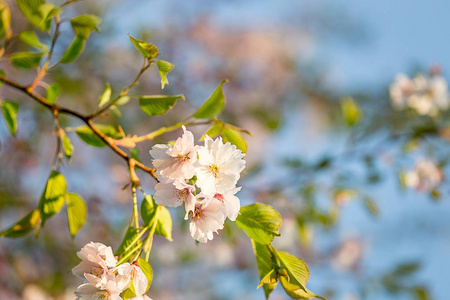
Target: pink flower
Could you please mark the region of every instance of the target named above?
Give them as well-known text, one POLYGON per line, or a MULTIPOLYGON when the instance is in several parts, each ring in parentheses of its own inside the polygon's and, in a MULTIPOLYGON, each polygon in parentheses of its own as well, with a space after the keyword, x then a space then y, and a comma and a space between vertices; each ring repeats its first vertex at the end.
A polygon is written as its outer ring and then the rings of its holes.
POLYGON ((90 242, 84 246, 81 250, 77 252, 77 256, 83 261, 72 269, 73 274, 78 277, 83 278, 85 273, 100 277, 110 269, 116 266, 117 261, 113 254, 111 247, 108 247, 103 244, 99 243, 90 242))
POLYGON ((239 213, 240 207, 240 202, 239 198, 235 196, 236 193, 241 190, 241 186, 237 188, 232 188, 226 191, 222 194, 220 193, 216 193, 213 197, 213 198, 218 200, 223 203, 225 210, 225 214, 231 221, 235 221, 239 213))
POLYGON ((208 239, 209 240, 213 240, 213 232, 217 232, 217 230, 223 229, 223 225, 226 217, 224 210, 224 206, 222 202, 214 198, 205 200, 199 201, 195 204, 195 208, 193 213, 191 213, 192 219, 190 225, 190 232, 192 237, 196 240, 202 243, 206 243, 208 239))
POLYGON ((198 160, 196 163, 197 186, 201 188, 202 192, 206 195, 213 195, 217 193, 222 193, 236 186, 236 184, 240 177, 240 173, 245 167, 245 161, 242 159, 245 155, 233 145, 229 143, 223 143, 221 138, 217 138, 214 140, 207 136, 206 135, 204 147, 199 147, 198 152, 198 160))
POLYGON ((86 274, 87 283, 81 284, 75 292, 76 298, 78 300, 93 300, 95 299, 122 300, 122 298, 120 295, 127 287, 129 283, 129 279, 123 276, 117 276, 110 271, 104 274, 100 277, 95 276, 90 274, 86 274))
POLYGON ((154 145, 150 151, 150 153, 153 158, 153 165, 162 177, 174 180, 184 180, 192 178, 195 174, 194 163, 196 159, 196 147, 194 144, 194 135, 183 126, 183 135, 177 139, 173 147, 169 145, 161 144, 154 145))
POLYGON ((117 270, 118 274, 123 276, 133 283, 134 290, 136 294, 136 295, 140 295, 144 294, 147 290, 148 283, 148 279, 147 278, 140 267, 135 264, 125 263, 117 267, 117 270))
POLYGON ((174 181, 168 180, 159 183, 155 185, 155 190, 154 199, 157 204, 172 207, 177 207, 185 203, 186 216, 185 219, 187 219, 187 215, 194 210, 196 199, 193 193, 196 187, 177 180, 174 181))

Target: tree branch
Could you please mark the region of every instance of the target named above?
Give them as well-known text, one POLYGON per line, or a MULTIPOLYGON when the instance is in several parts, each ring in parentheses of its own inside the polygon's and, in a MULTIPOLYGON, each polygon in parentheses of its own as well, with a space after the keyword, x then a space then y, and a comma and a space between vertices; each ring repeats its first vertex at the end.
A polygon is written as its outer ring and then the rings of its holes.
POLYGON ((122 150, 115 145, 115 139, 109 137, 102 133, 99 129, 95 127, 92 120, 92 116, 84 115, 76 111, 51 103, 45 98, 37 93, 30 87, 25 86, 10 79, 9 79, 2 75, 0 75, 0 81, 11 87, 21 91, 37 102, 46 107, 55 115, 62 114, 60 113, 70 115, 79 119, 82 121, 104 142, 117 154, 123 158, 128 164, 132 164, 146 172, 150 174, 153 178, 157 180, 156 171, 155 169, 146 166, 130 157, 122 150))

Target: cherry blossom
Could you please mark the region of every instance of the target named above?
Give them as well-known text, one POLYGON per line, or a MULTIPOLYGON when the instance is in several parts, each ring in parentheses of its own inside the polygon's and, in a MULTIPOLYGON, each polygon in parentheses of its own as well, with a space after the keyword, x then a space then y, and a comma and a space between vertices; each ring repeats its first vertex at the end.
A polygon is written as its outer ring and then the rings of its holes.
POLYGON ((199 147, 198 152, 198 160, 196 163, 197 186, 201 188, 202 192, 207 195, 213 195, 217 193, 222 193, 235 186, 240 177, 240 173, 245 167, 245 161, 242 159, 245 155, 233 145, 228 142, 224 144, 221 138, 217 138, 214 140, 207 136, 206 135, 204 147, 199 147))
POLYGON ((414 188, 421 191, 425 190, 427 191, 435 189, 439 185, 443 178, 443 174, 441 169, 432 161, 427 159, 422 159, 417 162, 413 170, 406 172, 405 177, 405 185, 409 187, 414 188))
POLYGON ((187 184, 184 182, 176 180, 175 181, 169 180, 165 180, 155 185, 155 191, 154 198, 156 203, 162 205, 172 207, 177 207, 185 203, 186 217, 189 212, 194 210, 196 199, 193 193, 196 189, 195 186, 187 184))
POLYGON ((129 283, 129 279, 123 276, 117 276, 112 272, 108 272, 99 277, 88 274, 87 273, 85 277, 88 283, 81 284, 75 292, 76 298, 78 300, 90 300, 99 299, 118 300, 122 300, 122 297, 120 295, 127 287, 129 283))
MULTIPOLYGON (((233 188, 229 189, 222 193, 217 193, 212 196, 206 197, 207 198, 212 198, 220 201, 224 206, 225 216, 229 218, 231 221, 235 221, 239 213, 240 207, 240 202, 239 198, 234 195, 241 190, 241 187, 236 187, 238 188, 233 188)), ((204 195, 200 195, 198 196, 202 196, 204 195)))
POLYGON ((406 74, 400 74, 396 76, 393 84, 391 85, 389 90, 391 99, 392 100, 392 104, 395 109, 401 110, 405 108, 408 104, 408 97, 414 93, 415 87, 414 83, 406 74))
POLYGON ((101 243, 90 242, 84 246, 81 250, 77 252, 77 256, 82 260, 77 266, 72 269, 73 274, 78 277, 83 278, 85 273, 91 274, 97 276, 97 277, 101 276, 105 273, 110 269, 116 267, 117 260, 114 256, 111 247, 108 247, 101 243))
POLYGON ((202 243, 206 243, 209 240, 213 240, 213 232, 217 232, 217 230, 223 229, 223 225, 226 217, 225 215, 224 206, 222 202, 214 198, 196 202, 194 213, 191 213, 192 217, 190 225, 190 232, 192 237, 196 240, 202 243))
POLYGON ((164 178, 175 180, 183 180, 192 178, 195 174, 194 163, 196 159, 196 147, 194 144, 194 135, 183 126, 183 135, 177 139, 173 147, 169 145, 162 144, 158 144, 152 147, 150 153, 153 158, 153 166, 157 169, 159 174, 164 178))
POLYGON ((140 267, 136 264, 125 263, 117 267, 117 271, 119 275, 121 275, 127 278, 133 283, 133 285, 136 295, 141 295, 145 293, 147 289, 148 284, 148 280, 147 278, 140 267))

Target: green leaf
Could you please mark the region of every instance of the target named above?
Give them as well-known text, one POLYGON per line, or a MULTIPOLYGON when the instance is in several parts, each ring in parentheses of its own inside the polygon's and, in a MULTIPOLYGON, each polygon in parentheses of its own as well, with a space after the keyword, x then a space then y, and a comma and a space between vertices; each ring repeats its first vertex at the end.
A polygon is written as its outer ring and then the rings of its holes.
POLYGON ((305 287, 305 290, 301 289, 302 288, 298 289, 290 290, 291 286, 289 280, 289 278, 287 277, 280 276, 280 281, 287 294, 291 297, 295 299, 310 299, 317 298, 325 300, 327 299, 313 293, 307 289, 305 287))
POLYGON ((267 245, 263 245, 252 240, 251 239, 257 263, 257 264, 261 281, 259 286, 263 283, 263 287, 265 294, 267 300, 272 292, 275 288, 278 282, 270 283, 266 283, 262 282, 265 277, 276 267, 276 263, 267 245))
POLYGON ((138 259, 138 264, 143 272, 147 278, 148 282, 147 288, 146 292, 150 287, 152 282, 153 277, 153 273, 152 269, 150 265, 145 259, 141 258, 138 259))
MULTIPOLYGON (((73 146, 70 140, 65 133, 61 135, 61 139, 64 152, 65 155, 69 163, 70 163, 73 150, 73 146)), ((63 130, 62 132, 64 132, 63 130)))
POLYGON ((169 62, 163 61, 156 61, 157 67, 158 67, 161 79, 161 89, 165 89, 164 88, 166 84, 169 85, 169 82, 167 78, 167 74, 174 68, 174 65, 169 62))
POLYGON ((175 105, 177 99, 185 100, 184 95, 180 94, 181 95, 167 96, 163 95, 159 95, 145 96, 139 97, 139 104, 142 110, 150 116, 161 115, 167 112, 171 108, 175 105))
POLYGON ((223 80, 202 106, 195 112, 193 116, 198 119, 204 119, 211 118, 215 117, 221 113, 225 107, 226 99, 222 89, 223 85, 229 80, 223 80))
POLYGON ((151 60, 152 60, 158 56, 158 48, 155 46, 151 44, 137 39, 130 35, 129 36, 129 37, 131 41, 138 51, 146 58, 150 61, 151 60))
POLYGON ((17 0, 16 2, 18 7, 31 24, 37 28, 43 31, 47 31, 50 29, 51 21, 50 19, 47 19, 47 16, 43 16, 43 11, 40 9, 41 5, 45 4, 45 0, 17 0))
POLYGON ((55 83, 51 85, 47 88, 47 101, 51 103, 51 104, 55 104, 57 98, 60 93, 60 88, 58 84, 56 83, 55 83))
MULTIPOLYGON (((277 255, 279 259, 281 268, 285 269, 289 278, 285 282, 281 281, 283 286, 286 291, 294 291, 300 289, 307 293, 306 284, 309 279, 310 274, 307 265, 300 259, 295 256, 288 253, 287 252, 277 251, 277 255)), ((280 277, 280 281, 281 279, 284 277, 280 277)))
POLYGON ((172 236, 172 219, 169 210, 164 206, 158 205, 158 217, 157 224, 155 232, 155 234, 165 237, 168 241, 173 241, 172 236))
POLYGON ((225 126, 225 127, 222 132, 222 135, 224 142, 229 142, 234 145, 244 153, 247 151, 247 144, 241 133, 237 130, 229 126, 225 126))
POLYGON ((109 83, 106 83, 105 89, 103 93, 102 94, 99 99, 99 103, 98 107, 100 108, 101 107, 107 103, 109 102, 111 95, 111 88, 109 83))
POLYGON ((352 98, 348 97, 348 98, 343 99, 340 104, 343 117, 347 125, 352 126, 353 126, 361 121, 363 117, 363 112, 356 101, 352 98))
POLYGON ((40 211, 36 208, 23 218, 17 222, 17 223, 1 232, 0 231, 0 236, 3 236, 13 238, 21 237, 25 235, 35 228, 37 225, 39 221, 40 217, 40 211))
POLYGON ((71 236, 74 237, 84 224, 86 220, 87 214, 87 210, 86 205, 82 198, 78 195, 74 193, 67 193, 66 195, 67 205, 67 209, 69 229, 71 236))
POLYGON ((66 50, 60 60, 61 63, 68 63, 72 62, 77 59, 80 54, 81 54, 84 48, 85 42, 86 41, 76 36, 73 40, 72 42, 66 50))
POLYGON ((150 225, 153 221, 154 216, 155 217, 157 205, 155 204, 153 199, 151 195, 147 195, 142 202, 141 207, 141 216, 143 221, 146 226, 150 225))
MULTIPOLYGON (((131 226, 130 226, 125 234, 124 238, 122 242, 115 253, 115 255, 124 255, 129 251, 133 250, 134 247, 132 247, 125 252, 125 250, 128 246, 132 244, 134 240, 138 237, 137 229, 131 226)), ((137 242, 140 243, 140 241, 137 242)))
POLYGON ((45 50, 46 52, 48 49, 47 45, 41 42, 37 36, 34 31, 30 30, 25 30, 20 33, 18 37, 21 41, 33 47, 45 50))
POLYGON ((6 124, 9 130, 14 137, 16 135, 17 127, 17 118, 16 116, 19 110, 18 104, 13 102, 8 101, 5 101, 1 102, 1 107, 5 121, 6 124))
POLYGON ((214 122, 214 123, 202 137, 201 137, 199 141, 203 141, 206 135, 212 138, 213 137, 215 137, 221 134, 224 129, 225 124, 224 123, 224 122, 218 120, 214 122))
POLYGON ((27 69, 31 69, 36 68, 39 64, 44 54, 42 53, 19 52, 18 52, 13 54, 9 56, 9 58, 12 64, 18 67, 27 69))
POLYGON ((4 1, 0 1, 0 38, 5 36, 5 39, 8 40, 11 36, 12 35, 10 27, 11 16, 11 12, 8 3, 4 1))
POLYGON ((257 203, 250 205, 241 207, 240 214, 236 219, 236 223, 241 229, 245 231, 250 238, 263 245, 270 244, 275 236, 280 236, 279 231, 282 220, 280 214, 275 209, 268 205, 257 203))
POLYGON ((53 3, 47 2, 39 6, 39 12, 40 12, 43 19, 47 21, 51 20, 51 18, 55 16, 60 14, 62 11, 63 10, 59 7, 55 7, 55 6, 53 3))
MULTIPOLYGON (((106 143, 98 136, 86 125, 82 126, 80 126, 76 128, 76 132, 79 137, 86 143, 92 146, 97 147, 102 147, 106 146, 106 143)), ((118 138, 120 137, 120 133, 113 127, 109 125, 106 125, 96 124, 95 127, 104 134, 109 137, 114 138, 118 138)))
POLYGON ((67 186, 66 181, 63 175, 53 169, 48 180, 45 188, 41 196, 38 207, 41 212, 42 226, 47 219, 59 212, 64 205, 65 201, 66 191, 67 186))
POLYGON ((85 14, 72 18, 71 20, 71 24, 76 36, 81 39, 84 40, 88 39, 88 38, 92 31, 100 31, 98 24, 99 24, 101 20, 98 16, 85 14))

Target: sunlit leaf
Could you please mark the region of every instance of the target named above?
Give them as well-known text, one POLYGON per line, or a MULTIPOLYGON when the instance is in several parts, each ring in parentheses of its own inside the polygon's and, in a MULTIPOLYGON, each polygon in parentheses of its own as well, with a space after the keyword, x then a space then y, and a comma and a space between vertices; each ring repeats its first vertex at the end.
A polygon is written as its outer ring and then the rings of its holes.
MULTIPOLYGON (((107 144, 86 125, 84 125, 76 128, 76 132, 79 137, 86 143, 92 146, 97 147, 103 147, 107 144)), ((105 135, 112 138, 116 138, 120 137, 120 133, 113 127, 109 125, 105 125, 97 124, 94 126, 105 135)))
POLYGON ((39 221, 40 217, 40 211, 36 208, 23 218, 17 222, 17 223, 1 232, 0 231, 0 236, 3 236, 13 238, 21 237, 27 234, 34 229, 37 225, 39 221))
POLYGON ((66 181, 63 175, 53 169, 48 180, 45 188, 41 196, 38 207, 41 212, 42 224, 43 225, 46 219, 50 218, 50 217, 59 212, 64 205, 65 201, 66 191, 67 186, 66 181))
POLYGON ((70 140, 67 136, 63 130, 61 130, 61 140, 63 148, 64 154, 66 157, 69 163, 70 163, 73 151, 73 146, 70 140))
POLYGON ((363 116, 363 112, 356 101, 352 98, 349 97, 342 100, 340 104, 343 117, 347 125, 352 126, 358 123, 362 120, 363 116))
POLYGON ((39 6, 39 11, 43 19, 43 20, 48 21, 53 17, 60 14, 62 11, 63 10, 59 7, 54 7, 56 6, 52 3, 48 2, 45 3, 39 6))
POLYGON ((144 222, 144 224, 148 226, 152 223, 155 216, 156 212, 157 205, 155 204, 153 199, 151 195, 147 195, 142 202, 140 212, 141 210, 141 217, 144 222))
POLYGON ((41 42, 37 36, 34 31, 30 30, 25 30, 20 33, 18 37, 20 40, 29 45, 36 48, 47 50, 47 45, 41 42))
MULTIPOLYGON (((130 251, 132 251, 134 247, 132 245, 128 250, 127 247, 128 247, 135 241, 138 236, 138 233, 135 227, 130 226, 125 234, 124 238, 121 243, 117 250, 114 254, 117 255, 125 255, 130 251)), ((142 243, 139 240, 138 243, 142 243)))
POLYGON ((152 269, 150 265, 145 259, 141 258, 139 258, 138 261, 138 263, 141 269, 145 275, 148 281, 147 289, 146 291, 150 288, 153 278, 153 273, 152 269))
POLYGON ((313 293, 307 289, 306 290, 300 289, 302 288, 298 289, 291 290, 289 289, 291 286, 289 282, 289 278, 287 277, 280 276, 280 281, 287 294, 294 299, 311 299, 316 298, 326 300, 326 299, 320 296, 313 293))
POLYGON ((78 195, 73 193, 67 193, 66 197, 67 205, 68 222, 69 226, 69 231, 72 237, 74 237, 85 223, 87 215, 87 208, 85 203, 82 198, 78 195))
POLYGON ((215 137, 221 134, 225 126, 224 122, 220 121, 216 121, 208 130, 201 138, 200 141, 203 141, 206 135, 210 137, 215 137))
POLYGON ((241 229, 245 231, 250 238, 261 244, 267 244, 271 243, 274 237, 280 235, 279 230, 282 221, 279 213, 269 205, 257 203, 250 205, 241 207, 240 214, 236 219, 236 223, 241 229))
POLYGON ((310 275, 309 270, 305 262, 293 255, 286 252, 277 251, 277 255, 279 259, 280 263, 280 267, 287 271, 288 279, 284 282, 280 280, 283 286, 286 291, 294 291, 300 289, 304 291, 302 292, 308 293, 306 288, 306 284, 309 279, 310 275))
POLYGON ((71 43, 64 53, 60 60, 61 63, 70 63, 77 59, 78 57, 82 52, 84 48, 85 42, 85 40, 80 38, 76 36, 71 43))
POLYGON ((173 107, 178 99, 185 100, 184 95, 180 94, 181 95, 167 96, 163 95, 159 95, 145 96, 139 97, 139 104, 142 110, 146 113, 151 116, 160 115, 166 113, 169 109, 173 107))
POLYGON ((17 67, 28 69, 32 69, 37 67, 39 64, 43 56, 43 53, 20 52, 19 52, 18 52, 9 56, 11 63, 17 67))
POLYGON ((164 206, 158 205, 158 219, 155 234, 160 235, 166 238, 167 240, 172 241, 172 219, 169 210, 164 206))
POLYGON ((165 89, 164 88, 167 83, 168 86, 169 82, 167 78, 167 74, 174 68, 174 65, 169 62, 163 61, 156 61, 157 67, 158 67, 161 79, 161 89, 165 89))
POLYGON ((55 103, 57 98, 60 93, 60 88, 58 84, 56 83, 55 83, 51 85, 47 88, 47 100, 49 103, 53 104, 55 103))
MULTIPOLYGON (((259 276, 261 280, 260 284, 266 276, 268 274, 276 267, 276 263, 267 245, 263 245, 258 243, 251 239, 256 259, 259 272, 259 276)), ((271 284, 267 283, 263 283, 263 287, 265 294, 267 300, 270 294, 275 288, 277 284, 276 282, 271 284)))
POLYGON ((111 95, 111 88, 109 83, 106 83, 105 89, 101 96, 100 95, 99 102, 98 106, 99 108, 103 106, 107 103, 109 102, 111 95))
POLYGON ((1 107, 5 122, 9 130, 14 137, 16 135, 17 127, 17 118, 16 116, 19 110, 18 104, 13 102, 7 101, 2 101, 1 103, 1 107))
POLYGON ((45 0, 15 0, 18 7, 31 24, 37 28, 43 31, 47 31, 50 29, 51 21, 47 16, 43 16, 42 12, 40 9, 41 5, 45 4, 45 0))
POLYGON ((157 57, 158 55, 158 48, 155 46, 151 44, 137 39, 130 35, 129 36, 129 37, 131 41, 136 48, 143 56, 149 60, 151 60, 157 57))
POLYGON ((241 133, 241 132, 236 129, 226 125, 222 132, 223 141, 225 142, 229 142, 234 145, 243 152, 245 153, 247 150, 247 144, 241 133))
POLYGON ((88 39, 88 38, 92 31, 100 31, 100 28, 98 26, 101 20, 100 18, 94 15, 91 15, 85 14, 72 18, 71 20, 71 24, 76 36, 81 39, 84 40, 88 39))
POLYGON ((222 89, 223 85, 229 80, 223 80, 202 106, 195 112, 193 116, 198 119, 203 119, 216 117, 218 115, 222 112, 224 108, 226 103, 226 99, 222 89))
POLYGON ((11 14, 10 8, 7 2, 5 1, 0 1, 0 38, 4 36, 7 41, 11 37, 12 33, 10 28, 11 14))

